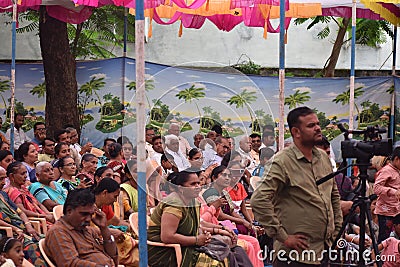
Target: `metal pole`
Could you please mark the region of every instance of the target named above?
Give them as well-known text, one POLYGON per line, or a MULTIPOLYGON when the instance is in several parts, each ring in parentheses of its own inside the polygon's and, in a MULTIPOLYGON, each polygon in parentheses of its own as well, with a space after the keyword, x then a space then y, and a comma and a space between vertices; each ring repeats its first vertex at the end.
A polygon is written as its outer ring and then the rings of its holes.
POLYGON ((279 145, 278 149, 281 150, 284 148, 284 125, 285 121, 284 110, 284 101, 285 95, 284 97, 285 74, 285 0, 280 0, 280 27, 279 50, 279 138, 279 145))
POLYGON ((126 57, 127 55, 127 32, 128 16, 128 8, 124 8, 124 35, 123 52, 123 57, 126 57))
POLYGON ((146 205, 147 201, 146 188, 146 167, 145 132, 145 83, 144 76, 145 72, 144 55, 144 5, 143 0, 136 0, 135 21, 135 35, 136 75, 136 107, 137 115, 136 113, 137 123, 137 152, 138 162, 137 166, 138 180, 138 209, 139 217, 138 221, 139 231, 139 267, 148 267, 147 242, 147 209, 146 205))
MULTIPOLYGON (((395 137, 395 104, 396 92, 397 91, 393 90, 391 102, 391 107, 390 122, 390 126, 389 137, 394 139, 395 137)), ((393 76, 396 75, 396 59, 397 53, 396 55, 397 39, 397 25, 393 25, 394 29, 393 31, 394 35, 392 46, 393 61, 392 62, 392 74, 393 76)))
POLYGON ((394 27, 394 35, 392 49, 393 54, 392 71, 392 75, 395 75, 396 73, 396 59, 397 53, 396 55, 397 39, 397 25, 393 25, 394 27))
POLYGON ((17 1, 13 0, 12 11, 13 11, 12 16, 12 53, 11 74, 11 82, 10 87, 11 85, 10 116, 10 150, 13 155, 14 155, 14 105, 16 77, 15 72, 16 74, 16 32, 17 10, 17 1))
POLYGON ((352 0, 352 29, 351 50, 351 60, 350 81, 350 89, 349 110, 349 130, 354 129, 354 96, 355 74, 355 49, 356 27, 356 7, 357 3, 356 0, 352 0))
MULTIPOLYGON (((122 93, 121 99, 125 110, 125 84, 126 70, 126 66, 127 46, 127 24, 128 8, 124 8, 124 20, 123 39, 123 50, 122 67, 122 76, 123 78, 121 83, 122 93)), ((121 128, 121 136, 123 136, 124 135, 123 128, 122 126, 121 128)))

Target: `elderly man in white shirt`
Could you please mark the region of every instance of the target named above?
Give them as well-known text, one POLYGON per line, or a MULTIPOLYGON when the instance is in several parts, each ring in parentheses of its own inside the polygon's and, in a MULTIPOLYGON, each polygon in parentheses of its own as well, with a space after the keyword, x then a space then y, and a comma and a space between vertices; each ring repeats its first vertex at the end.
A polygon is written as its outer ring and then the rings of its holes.
POLYGON ((256 162, 255 161, 250 152, 251 150, 251 139, 249 136, 245 135, 240 138, 238 151, 242 157, 242 160, 244 160, 245 165, 250 173, 252 173, 257 166, 256 162))
POLYGON ((168 130, 168 134, 174 135, 178 137, 179 143, 179 148, 180 150, 185 156, 186 157, 191 149, 191 147, 187 139, 180 135, 180 127, 179 125, 175 123, 171 123, 168 130))
POLYGON ((191 166, 185 155, 180 151, 179 146, 179 141, 178 137, 172 134, 165 136, 165 144, 166 146, 164 151, 174 157, 174 161, 179 171, 185 170, 191 166))

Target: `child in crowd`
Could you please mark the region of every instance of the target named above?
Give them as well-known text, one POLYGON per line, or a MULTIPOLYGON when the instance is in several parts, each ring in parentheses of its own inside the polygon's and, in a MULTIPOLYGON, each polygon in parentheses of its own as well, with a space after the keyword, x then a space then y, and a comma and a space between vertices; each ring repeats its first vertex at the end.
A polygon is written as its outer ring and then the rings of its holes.
POLYGON ((1 258, 0 261, 1 267, 18 267, 22 266, 24 258, 23 248, 22 244, 18 239, 14 238, 7 237, 3 237, 0 241, 1 258))
POLYGON ((380 258, 383 262, 383 267, 396 267, 400 266, 400 240, 397 239, 393 237, 389 237, 380 244, 379 243, 378 248, 380 252, 380 258))
POLYGON ((390 234, 390 237, 393 237, 397 239, 398 240, 400 240, 400 215, 397 215, 393 220, 393 230, 390 234))
POLYGON ((268 160, 269 160, 274 156, 274 152, 271 148, 267 147, 266 147, 259 149, 260 157, 259 155, 260 161, 260 163, 253 172, 252 175, 253 176, 257 176, 262 177, 263 175, 264 170, 268 160))

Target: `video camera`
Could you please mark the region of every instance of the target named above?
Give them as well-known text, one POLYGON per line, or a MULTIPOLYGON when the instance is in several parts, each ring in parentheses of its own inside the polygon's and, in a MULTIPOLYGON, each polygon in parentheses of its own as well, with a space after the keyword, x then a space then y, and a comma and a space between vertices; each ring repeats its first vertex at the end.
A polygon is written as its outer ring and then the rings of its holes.
POLYGON ((393 146, 392 139, 387 139, 379 140, 379 133, 385 133, 386 129, 375 126, 369 126, 364 130, 349 130, 345 128, 342 124, 338 124, 338 128, 344 133, 345 140, 341 142, 342 158, 355 158, 367 160, 371 159, 374 156, 387 156, 391 155, 393 146), (364 135, 363 141, 359 141, 349 138, 349 134, 364 135))

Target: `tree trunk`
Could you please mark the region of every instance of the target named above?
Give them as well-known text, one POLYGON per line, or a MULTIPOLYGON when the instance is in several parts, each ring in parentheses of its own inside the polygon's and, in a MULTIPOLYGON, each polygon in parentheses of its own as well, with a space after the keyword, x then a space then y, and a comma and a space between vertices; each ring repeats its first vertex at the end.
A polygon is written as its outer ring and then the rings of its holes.
POLYGON ((45 6, 41 6, 40 11, 39 32, 41 51, 42 55, 46 86, 46 105, 45 109, 47 133, 48 136, 53 136, 56 129, 64 128, 67 125, 71 125, 79 131, 79 120, 77 102, 76 61, 71 53, 67 33, 67 24, 51 17, 47 14, 45 6))
POLYGON ((334 77, 336 65, 341 51, 341 46, 342 48, 344 38, 350 21, 350 18, 343 18, 342 24, 339 28, 338 32, 329 60, 329 62, 325 69, 325 77, 334 77))

